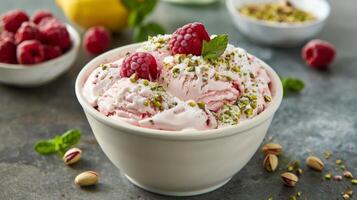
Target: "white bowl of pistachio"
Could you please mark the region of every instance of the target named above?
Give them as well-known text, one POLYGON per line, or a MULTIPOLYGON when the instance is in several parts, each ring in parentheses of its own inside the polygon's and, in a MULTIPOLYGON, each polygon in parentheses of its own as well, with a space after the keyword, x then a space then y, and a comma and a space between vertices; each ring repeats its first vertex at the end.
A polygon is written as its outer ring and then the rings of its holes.
POLYGON ((270 84, 272 99, 268 108, 258 115, 251 119, 243 121, 236 125, 216 129, 204 130, 195 130, 169 131, 139 127, 123 121, 119 122, 102 114, 88 102, 83 93, 83 86, 91 73, 101 64, 112 61, 124 56, 129 52, 134 52, 141 44, 134 44, 115 49, 95 58, 82 69, 76 80, 76 95, 83 109, 95 136, 103 151, 112 162, 134 184, 149 191, 166 195, 183 196, 202 194, 217 189, 226 183, 247 164, 259 147, 282 100, 282 87, 280 79, 274 70, 262 61, 262 66, 272 80, 270 84))
POLYGON ((227 0, 226 5, 234 24, 243 35, 254 42, 272 46, 285 47, 290 47, 300 45, 316 36, 323 28, 330 13, 330 6, 326 0, 260 0, 227 0))

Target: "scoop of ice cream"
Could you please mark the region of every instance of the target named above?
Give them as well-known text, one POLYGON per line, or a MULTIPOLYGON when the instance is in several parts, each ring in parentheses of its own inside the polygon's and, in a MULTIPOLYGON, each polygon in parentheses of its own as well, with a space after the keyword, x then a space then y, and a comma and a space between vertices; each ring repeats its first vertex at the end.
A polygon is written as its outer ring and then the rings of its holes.
POLYGON ((83 95, 92 106, 97 106, 97 99, 107 90, 119 79, 120 79, 120 72, 119 74, 120 69, 117 64, 112 63, 110 64, 103 64, 98 67, 90 74, 85 83, 83 87, 83 95))
POLYGON ((198 108, 198 106, 190 106, 186 103, 166 93, 164 88, 155 83, 140 79, 141 80, 135 80, 128 78, 121 78, 114 83, 98 100, 98 110, 102 113, 110 117, 117 119, 121 118, 135 125, 151 128, 169 130, 180 130, 188 128, 202 130, 216 127, 216 121, 211 113, 206 110, 198 108))

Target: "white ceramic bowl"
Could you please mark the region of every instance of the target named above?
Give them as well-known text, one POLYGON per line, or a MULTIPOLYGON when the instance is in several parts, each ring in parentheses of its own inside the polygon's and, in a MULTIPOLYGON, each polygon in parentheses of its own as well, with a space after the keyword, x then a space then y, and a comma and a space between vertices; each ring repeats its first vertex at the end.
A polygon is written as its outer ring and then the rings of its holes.
POLYGON ((71 49, 61 56, 51 60, 37 64, 27 66, 19 64, 10 64, 0 63, 0 82, 5 84, 18 86, 25 87, 30 87, 42 85, 47 83, 53 80, 62 74, 70 68, 77 56, 78 50, 80 46, 80 38, 78 32, 74 28, 67 24, 67 29, 70 35, 72 41, 72 45, 71 49))
POLYGON ((318 18, 315 21, 298 24, 292 24, 271 22, 267 22, 250 18, 239 13, 238 8, 251 3, 259 3, 279 1, 280 0, 226 0, 226 5, 232 19, 239 31, 249 39, 255 42, 271 46, 288 47, 296 46, 301 44, 317 35, 322 29, 330 13, 330 6, 326 0, 289 0, 296 6, 313 14, 318 18))
POLYGON ((125 56, 126 52, 131 52, 138 48, 139 44, 133 44, 115 49, 95 58, 82 69, 77 78, 75 88, 77 97, 85 113, 94 134, 99 144, 106 155, 126 176, 132 183, 147 190, 161 194, 183 196, 200 194, 208 192, 218 188, 227 182, 249 161, 260 145, 282 100, 282 86, 279 78, 272 68, 264 63, 264 67, 272 79, 272 88, 273 100, 266 110, 251 120, 243 121, 238 125, 225 128, 202 131, 164 131, 137 127, 126 122, 121 122, 111 119, 100 113, 89 104, 82 94, 82 86, 91 72, 100 64, 116 60, 125 56))

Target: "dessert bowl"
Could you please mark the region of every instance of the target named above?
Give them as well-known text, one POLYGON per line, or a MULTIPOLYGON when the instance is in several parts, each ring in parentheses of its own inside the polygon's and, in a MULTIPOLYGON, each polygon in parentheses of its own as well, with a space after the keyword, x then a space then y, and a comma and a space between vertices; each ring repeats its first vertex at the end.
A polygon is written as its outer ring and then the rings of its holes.
POLYGON ((62 74, 70 68, 77 56, 78 50, 80 46, 80 38, 78 32, 71 26, 67 24, 67 29, 70 35, 72 42, 72 48, 62 55, 56 58, 41 63, 28 66, 20 64, 12 64, 0 63, 0 82, 5 84, 19 86, 24 87, 28 87, 39 86, 47 83, 53 80, 62 74))
POLYGON ((291 0, 290 2, 297 7, 309 12, 313 14, 316 18, 314 21, 295 24, 273 22, 269 22, 255 19, 245 16, 238 11, 238 8, 244 5, 254 3, 265 3, 279 1, 277 0, 226 0, 226 6, 233 21, 238 30, 249 39, 255 42, 271 46, 290 47, 299 45, 315 36, 321 31, 325 24, 330 13, 330 7, 327 1, 323 0, 291 0))
POLYGON ((278 76, 271 67, 263 62, 263 66, 267 71, 272 81, 271 88, 273 99, 269 107, 257 116, 251 119, 243 121, 236 125, 223 128, 202 131, 194 130, 170 131, 151 129, 134 126, 124 121, 122 122, 109 118, 93 108, 83 95, 82 88, 88 76, 98 65, 116 60, 124 57, 127 52, 134 52, 141 44, 133 44, 115 49, 96 57, 83 68, 76 79, 75 88, 77 98, 83 109, 95 136, 103 151, 115 166, 134 184, 149 191, 166 195, 185 196, 201 194, 217 189, 226 183, 241 169, 246 165, 259 147, 282 100, 282 85, 278 76))

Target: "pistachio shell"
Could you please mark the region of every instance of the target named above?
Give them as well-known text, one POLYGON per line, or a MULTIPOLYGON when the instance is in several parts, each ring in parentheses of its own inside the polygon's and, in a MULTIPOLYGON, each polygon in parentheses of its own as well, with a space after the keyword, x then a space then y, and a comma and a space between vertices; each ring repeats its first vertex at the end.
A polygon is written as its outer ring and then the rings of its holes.
POLYGON ((283 147, 279 144, 275 143, 267 143, 269 144, 265 144, 262 148, 262 150, 265 155, 269 154, 273 154, 278 156, 281 155, 283 147))
POLYGON ((78 148, 72 148, 70 149, 64 154, 63 159, 64 163, 68 165, 74 164, 75 163, 79 161, 81 157, 81 153, 82 153, 80 149, 78 148))
POLYGON ((318 157, 314 156, 309 156, 306 160, 306 162, 307 166, 314 170, 318 171, 322 171, 324 168, 324 164, 318 157))
POLYGON ((96 184, 98 182, 99 176, 97 172, 91 171, 86 171, 76 176, 75 180, 75 184, 79 185, 80 186, 88 186, 96 184))
POLYGON ((281 177, 284 184, 290 187, 294 187, 298 181, 298 177, 294 174, 289 172, 284 172, 286 173, 281 174, 281 177))
POLYGON ((278 157, 276 155, 272 154, 267 154, 265 158, 263 164, 264 168, 269 172, 273 172, 277 169, 278 163, 278 157))

